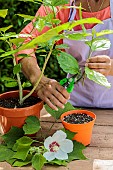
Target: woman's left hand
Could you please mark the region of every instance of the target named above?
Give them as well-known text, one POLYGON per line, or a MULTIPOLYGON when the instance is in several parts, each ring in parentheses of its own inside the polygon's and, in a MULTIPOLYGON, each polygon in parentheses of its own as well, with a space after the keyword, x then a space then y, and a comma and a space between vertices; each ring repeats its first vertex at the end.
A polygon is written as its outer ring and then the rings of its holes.
POLYGON ((85 66, 89 67, 89 68, 101 73, 102 74, 106 76, 108 76, 110 74, 111 68, 111 60, 109 56, 105 55, 97 55, 99 56, 95 56, 88 59, 85 65, 85 66))

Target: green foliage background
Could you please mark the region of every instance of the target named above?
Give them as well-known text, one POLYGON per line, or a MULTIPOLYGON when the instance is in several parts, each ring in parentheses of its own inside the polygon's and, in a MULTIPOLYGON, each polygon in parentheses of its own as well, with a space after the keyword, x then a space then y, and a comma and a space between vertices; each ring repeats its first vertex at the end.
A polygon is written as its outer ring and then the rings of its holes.
MULTIPOLYGON (((40 6, 40 4, 36 4, 29 2, 24 2, 16 0, 0 0, 0 9, 8 9, 9 12, 8 13, 7 17, 4 19, 0 18, 0 27, 4 27, 9 25, 13 25, 13 29, 9 30, 14 32, 19 33, 26 24, 27 26, 28 22, 23 23, 23 18, 20 17, 14 14, 20 14, 18 13, 30 15, 35 15, 36 12, 40 6)), ((58 63, 56 58, 53 56, 52 55, 45 71, 45 75, 48 77, 56 79, 58 81, 66 76, 66 75, 60 67, 58 63)), ((7 61, 5 60, 1 62, 0 63, 0 93, 7 91, 12 90, 11 88, 6 88, 3 81, 1 79, 4 75, 8 77, 13 77, 12 70, 12 61, 13 60, 9 59, 7 61)), ((40 67, 42 67, 45 59, 44 58, 42 54, 38 54, 37 57, 38 63, 40 67)), ((0 42, 0 46, 3 46, 6 51, 8 47, 1 41, 0 42)), ((21 74, 21 78, 23 82, 26 81, 26 78, 22 75, 21 74)), ((17 89, 18 89, 18 87, 14 88, 17 89)))

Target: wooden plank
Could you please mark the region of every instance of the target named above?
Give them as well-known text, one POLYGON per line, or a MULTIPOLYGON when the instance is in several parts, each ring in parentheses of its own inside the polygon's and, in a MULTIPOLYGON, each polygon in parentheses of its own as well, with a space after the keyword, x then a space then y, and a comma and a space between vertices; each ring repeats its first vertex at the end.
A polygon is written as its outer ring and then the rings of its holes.
POLYGON ((100 110, 96 109, 98 110, 92 110, 96 115, 96 120, 95 124, 100 125, 109 125, 113 126, 113 110, 108 109, 110 110, 106 110, 102 109, 100 110))
POLYGON ((92 159, 100 159, 105 160, 103 159, 108 160, 112 160, 113 158, 113 149, 111 148, 93 147, 89 146, 91 147, 87 147, 83 152, 85 155, 89 160, 92 159))
POLYGON ((33 168, 29 166, 23 167, 13 167, 9 164, 5 162, 0 162, 0 170, 35 170, 33 168))
POLYGON ((113 126, 97 126, 95 125, 93 129, 91 142, 91 146, 103 147, 107 147, 105 148, 109 147, 113 148, 113 126))

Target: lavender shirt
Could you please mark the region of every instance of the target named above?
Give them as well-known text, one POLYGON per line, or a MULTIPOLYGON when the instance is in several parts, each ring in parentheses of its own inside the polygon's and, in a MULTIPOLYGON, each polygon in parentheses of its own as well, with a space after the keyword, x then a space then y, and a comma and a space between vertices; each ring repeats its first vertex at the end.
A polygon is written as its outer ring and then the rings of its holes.
MULTIPOLYGON (((82 107, 88 107, 107 108, 113 108, 113 76, 107 76, 108 81, 111 83, 111 88, 109 89, 100 85, 97 84, 90 80, 86 78, 83 86, 81 82, 75 85, 74 91, 71 94, 70 102, 75 106, 82 107)), ((80 41, 75 41, 67 39, 66 39, 62 42, 69 45, 69 49, 66 50, 66 51, 77 59, 81 67, 83 67, 89 53, 89 48, 84 42, 80 41)), ((113 0, 110 0, 110 6, 111 18, 104 20, 104 24, 98 24, 93 27, 97 32, 99 32, 105 29, 108 29, 113 30, 113 0)), ((104 36, 109 39, 111 42, 111 48, 108 50, 103 51, 99 52, 95 52, 91 55, 93 56, 100 55, 106 55, 110 56, 111 59, 113 59, 113 34, 109 35, 104 36)), ((74 20, 76 14, 76 10, 73 10, 73 11, 70 17, 69 15, 69 21, 74 20)), ((92 32, 90 31, 92 30, 88 29, 89 32, 92 32)), ((77 31, 75 32, 79 32, 81 31, 77 31)), ((72 30, 71 32, 73 32, 72 30)))

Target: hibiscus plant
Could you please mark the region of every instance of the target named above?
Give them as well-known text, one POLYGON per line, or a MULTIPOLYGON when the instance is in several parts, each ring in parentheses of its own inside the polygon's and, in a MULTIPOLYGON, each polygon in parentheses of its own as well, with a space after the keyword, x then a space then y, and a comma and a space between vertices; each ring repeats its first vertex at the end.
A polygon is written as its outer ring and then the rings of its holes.
MULTIPOLYGON (((98 32, 92 29, 92 33, 88 33, 84 26, 85 23, 102 23, 101 21, 95 18, 90 18, 82 19, 82 7, 64 5, 70 2, 67 0, 60 0, 62 1, 54 0, 22 0, 26 2, 28 1, 36 3, 42 3, 44 7, 47 14, 45 17, 37 16, 32 16, 21 14, 17 14, 22 17, 26 20, 30 20, 33 24, 33 28, 30 34, 18 34, 9 31, 12 25, 0 29, 0 40, 5 41, 8 45, 7 51, 4 51, 1 47, 0 52, 0 60, 5 60, 10 57, 12 58, 14 65, 13 72, 17 79, 3 78, 6 82, 6 86, 15 87, 18 83, 19 89, 19 101, 21 105, 27 97, 28 98, 34 91, 38 85, 44 73, 44 71, 51 55, 55 55, 59 63, 61 68, 67 73, 79 75, 81 74, 81 69, 77 60, 70 55, 63 51, 69 47, 65 44, 57 45, 57 42, 61 39, 67 38, 73 40, 79 40, 83 41, 88 45, 90 49, 90 53, 88 57, 91 57, 91 52, 96 51, 105 50, 110 48, 110 41, 102 36, 113 33, 113 30, 105 30, 98 32), (42 70, 41 74, 33 88, 28 95, 23 97, 23 86, 21 82, 20 74, 21 70, 21 64, 16 62, 16 57, 29 57, 30 55, 24 53, 20 55, 19 53, 24 50, 29 49, 36 49, 38 44, 38 48, 35 53, 46 52, 45 57, 45 61, 42 70), (56 17, 59 10, 64 8, 78 8, 80 15, 80 20, 68 22, 61 24, 61 21, 56 17), (82 31, 79 33, 68 34, 68 32, 78 25, 82 25, 82 31), (38 37, 33 37, 32 31, 36 28, 40 34, 38 37), (46 32, 42 34, 41 33, 46 25, 50 29, 46 32), (28 37, 32 40, 30 42, 24 43, 28 37), (47 8, 51 9, 51 13, 47 8), (89 41, 87 37, 90 37, 90 41, 89 41), (13 47, 16 46, 16 48, 13 47)), ((72 140, 75 134, 64 129, 56 131, 53 135, 54 136, 44 137, 42 141, 36 138, 30 137, 28 135, 34 134, 41 131, 40 121, 34 116, 31 116, 27 118, 25 123, 22 128, 12 127, 10 131, 6 134, 2 136, 3 140, 3 144, 0 147, 0 161, 6 161, 13 166, 22 166, 27 165, 31 163, 35 170, 41 170, 44 164, 53 164, 62 165, 66 166, 67 163, 73 160, 78 159, 86 159, 86 158, 81 151, 85 148, 82 144, 72 140)), ((87 77, 92 80, 101 85, 103 85, 109 88, 110 85, 105 76, 101 74, 89 69, 88 67, 84 67, 84 71, 82 77, 87 77)), ((46 110, 54 117, 56 122, 58 120, 63 112, 76 109, 67 102, 64 109, 58 109, 58 111, 51 110, 46 104, 45 106, 46 110)), ((9 10, 5 9, 0 11, 0 17, 5 18, 9 10)))

